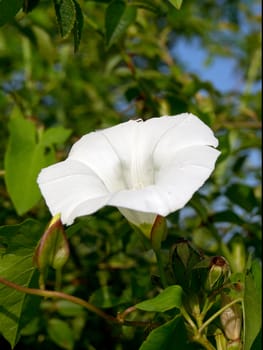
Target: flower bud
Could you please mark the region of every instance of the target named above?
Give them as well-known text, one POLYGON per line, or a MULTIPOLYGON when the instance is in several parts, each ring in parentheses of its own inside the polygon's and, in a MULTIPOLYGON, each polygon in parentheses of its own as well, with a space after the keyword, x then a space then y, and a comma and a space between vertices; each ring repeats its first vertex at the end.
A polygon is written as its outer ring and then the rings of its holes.
POLYGON ((205 289, 209 291, 212 291, 220 288, 228 279, 230 275, 230 269, 229 265, 225 259, 221 256, 216 256, 211 259, 210 267, 207 278, 205 284, 205 289))
MULTIPOLYGON (((233 346, 237 344, 234 343, 239 343, 241 329, 242 317, 240 306, 239 304, 235 303, 221 313, 220 318, 223 329, 226 336, 229 340, 234 341, 231 343, 229 343, 229 347, 232 343, 233 346)), ((224 306, 231 302, 232 300, 229 296, 222 292, 221 301, 222 306, 224 306)))
POLYGON ((42 276, 46 274, 48 267, 53 267, 56 271, 62 268, 66 262, 69 256, 69 248, 66 236, 64 230, 63 226, 60 219, 60 215, 53 216, 53 218, 44 233, 40 240, 38 245, 35 251, 34 257, 34 261, 42 276))

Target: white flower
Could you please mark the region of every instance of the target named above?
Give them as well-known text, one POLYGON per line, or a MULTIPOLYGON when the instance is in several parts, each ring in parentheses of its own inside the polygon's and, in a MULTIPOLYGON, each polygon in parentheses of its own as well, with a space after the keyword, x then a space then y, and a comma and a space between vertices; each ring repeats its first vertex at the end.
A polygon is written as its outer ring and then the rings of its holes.
POLYGON ((72 224, 75 218, 94 213, 105 205, 116 206, 129 221, 137 226, 151 227, 157 215, 165 216, 185 206, 195 192, 200 188, 210 175, 213 170, 220 152, 214 148, 218 146, 218 141, 209 127, 204 124, 201 120, 192 114, 185 113, 174 116, 165 116, 144 121, 138 120, 131 120, 109 128, 87 134, 74 144, 66 160, 41 170, 37 181, 48 206, 53 215, 60 213, 62 222, 68 225, 72 224))

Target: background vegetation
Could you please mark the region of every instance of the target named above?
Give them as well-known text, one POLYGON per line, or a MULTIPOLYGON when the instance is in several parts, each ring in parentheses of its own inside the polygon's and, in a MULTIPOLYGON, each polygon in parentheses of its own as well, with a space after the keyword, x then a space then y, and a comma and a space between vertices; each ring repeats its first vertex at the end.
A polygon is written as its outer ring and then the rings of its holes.
MULTIPOLYGON (((168 216, 168 236, 162 247, 166 256, 180 239, 187 239, 206 256, 223 256, 227 259, 236 278, 242 281, 251 269, 254 280, 249 291, 251 313, 247 315, 247 327, 251 329, 246 349, 259 349, 260 309, 260 274, 256 273, 261 265, 261 165, 260 160, 261 130, 261 60, 260 3, 256 1, 234 0, 198 1, 154 0, 110 1, 40 0, 17 1, 0 1, 0 162, 0 251, 0 275, 19 284, 36 288, 38 277, 32 265, 33 250, 51 217, 35 183, 37 174, 42 167, 65 158, 72 143, 85 133, 131 119, 191 112, 198 116, 214 130, 219 140, 221 153, 216 169, 208 183, 198 192, 184 209, 168 216), (205 71, 219 56, 235 62, 232 89, 216 89, 213 76, 210 81, 204 81, 201 75, 193 73, 175 47, 182 39, 189 48, 195 39, 205 54, 207 67, 199 67, 205 71), (30 270, 30 278, 24 272, 30 270)), ((155 296, 158 290, 158 273, 153 255, 143 245, 131 227, 115 208, 106 207, 92 216, 80 219, 66 231, 70 247, 70 258, 64 267, 60 286, 63 291, 90 301, 110 314, 114 315, 143 300, 155 296)), ((97 349, 104 350, 139 349, 152 328, 129 327, 110 324, 100 317, 66 301, 34 298, 28 300, 19 293, 0 285, 0 331, 3 335, 0 341, 0 348, 9 349, 10 345, 16 349, 97 349), (16 315, 15 324, 7 322, 6 310, 16 315), (18 302, 14 304, 14 292, 18 302)), ((171 315, 155 315, 137 311, 131 317, 145 321, 156 319, 161 323, 168 320, 171 315)), ((178 349, 202 349, 201 345, 177 338, 178 349)), ((50 268, 47 284, 48 289, 54 289, 55 272, 50 268)), ((155 349, 153 344, 142 349, 155 349)), ((169 342, 162 349, 171 349, 169 342)), ((196 53, 192 51, 193 62, 196 53)))

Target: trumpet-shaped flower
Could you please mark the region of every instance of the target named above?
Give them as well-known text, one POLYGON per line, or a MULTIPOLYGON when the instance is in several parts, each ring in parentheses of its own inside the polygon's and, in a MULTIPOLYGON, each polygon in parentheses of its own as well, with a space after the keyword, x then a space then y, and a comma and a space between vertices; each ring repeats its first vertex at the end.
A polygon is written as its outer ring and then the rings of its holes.
POLYGON ((106 205, 116 206, 129 221, 137 226, 151 227, 157 215, 165 216, 185 206, 192 196, 204 183, 212 172, 220 152, 214 148, 218 146, 218 141, 213 134, 212 130, 193 114, 184 113, 176 116, 165 116, 158 118, 152 118, 146 121, 138 120, 131 120, 109 128, 89 133, 74 144, 66 160, 41 170, 37 181, 48 206, 53 215, 60 213, 62 222, 68 225, 72 224, 75 218, 93 213, 106 205))

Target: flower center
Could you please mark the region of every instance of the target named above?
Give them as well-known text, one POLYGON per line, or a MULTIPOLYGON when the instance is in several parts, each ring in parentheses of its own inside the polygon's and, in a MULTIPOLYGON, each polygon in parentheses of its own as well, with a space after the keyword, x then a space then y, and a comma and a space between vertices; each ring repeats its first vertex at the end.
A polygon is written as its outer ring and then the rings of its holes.
POLYGON ((154 176, 153 165, 151 161, 149 160, 143 159, 143 158, 140 154, 140 152, 135 151, 131 162, 130 175, 129 188, 133 190, 139 190, 145 188, 145 187, 153 184, 154 182, 154 176))

